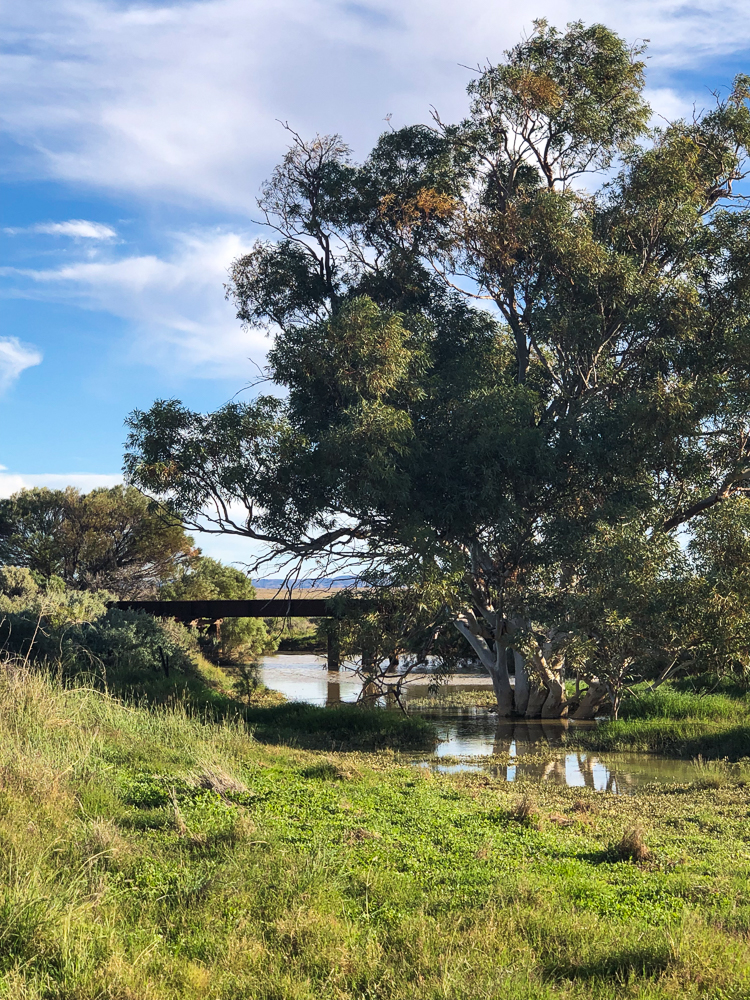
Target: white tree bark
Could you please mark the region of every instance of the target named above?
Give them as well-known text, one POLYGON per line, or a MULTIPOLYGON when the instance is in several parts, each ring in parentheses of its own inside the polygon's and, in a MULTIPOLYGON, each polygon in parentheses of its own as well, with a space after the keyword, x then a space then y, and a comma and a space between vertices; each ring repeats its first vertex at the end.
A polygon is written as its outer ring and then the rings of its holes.
POLYGON ((514 711, 513 690, 510 682, 505 655, 505 647, 497 643, 493 651, 483 637, 476 635, 465 621, 456 620, 455 625, 472 647, 492 679, 494 692, 498 703, 498 715, 503 717, 512 716, 514 711))
POLYGON ((542 684, 538 678, 532 677, 530 685, 529 697, 525 714, 527 718, 540 718, 543 706, 547 697, 547 690, 542 684))
POLYGON ((609 700, 609 693, 607 687, 596 678, 591 678, 589 682, 589 686, 587 691, 573 715, 572 718, 576 720, 589 720, 594 719, 596 715, 600 713, 604 706, 609 700))
MULTIPOLYGON (((553 636, 540 645, 531 658, 533 672, 544 691, 544 697, 530 698, 530 707, 533 700, 536 714, 543 718, 560 718, 567 717, 568 709, 568 701, 564 683, 564 674, 565 658, 560 650, 555 650, 553 636)), ((529 707, 527 715, 532 714, 529 707)))
POLYGON ((531 688, 524 657, 519 651, 513 650, 515 670, 514 701, 515 714, 519 715, 525 715, 528 707, 529 699, 531 688))

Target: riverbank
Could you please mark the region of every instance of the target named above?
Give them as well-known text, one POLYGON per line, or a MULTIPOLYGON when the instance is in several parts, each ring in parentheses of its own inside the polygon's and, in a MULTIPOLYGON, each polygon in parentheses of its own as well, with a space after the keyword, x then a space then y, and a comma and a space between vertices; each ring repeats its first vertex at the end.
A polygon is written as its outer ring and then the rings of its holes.
MULTIPOLYGON (((566 746, 597 753, 652 753, 691 760, 698 757, 736 761, 750 756, 750 698, 746 690, 731 683, 707 679, 701 688, 691 690, 688 684, 676 685, 665 684, 653 692, 647 684, 636 685, 623 700, 620 720, 601 720, 596 727, 566 729, 563 738, 566 746)), ((442 686, 433 694, 424 693, 408 699, 410 710, 423 712, 472 709, 491 709, 496 703, 492 689, 462 690, 442 686)))
POLYGON ((750 701, 746 690, 726 682, 706 683, 703 690, 667 684, 652 692, 644 685, 635 687, 623 702, 621 719, 604 721, 596 729, 571 733, 567 739, 571 746, 604 753, 621 751, 655 753, 691 759, 697 758, 739 760, 750 756, 750 701))
POLYGON ((0 834, 6 863, 0 870, 3 915, 0 978, 4 998, 235 998, 312 1000, 450 998, 457 1000, 540 998, 744 998, 750 983, 750 857, 747 850, 748 775, 743 767, 702 766, 688 785, 645 789, 630 798, 536 783, 510 786, 484 773, 438 774, 409 767, 395 753, 339 754, 262 745, 236 717, 213 722, 175 706, 151 709, 122 704, 98 690, 61 688, 48 679, 16 670, 0 679, 0 834))

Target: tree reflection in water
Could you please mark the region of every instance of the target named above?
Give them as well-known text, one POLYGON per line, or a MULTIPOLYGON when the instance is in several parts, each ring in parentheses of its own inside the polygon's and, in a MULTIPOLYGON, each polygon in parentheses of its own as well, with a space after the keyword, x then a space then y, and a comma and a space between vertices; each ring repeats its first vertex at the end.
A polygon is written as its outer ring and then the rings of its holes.
POLYGON ((493 748, 493 755, 513 758, 507 765, 491 765, 490 770, 497 777, 510 781, 521 779, 540 781, 550 781, 562 785, 578 785, 595 790, 622 794, 635 786, 634 778, 626 773, 617 773, 608 765, 587 753, 575 752, 544 760, 543 753, 544 749, 562 747, 564 734, 569 726, 567 720, 514 720, 498 719, 493 748))
POLYGON ((327 683, 326 700, 326 707, 330 707, 342 704, 341 697, 341 686, 340 681, 337 676, 332 679, 330 672, 327 683))

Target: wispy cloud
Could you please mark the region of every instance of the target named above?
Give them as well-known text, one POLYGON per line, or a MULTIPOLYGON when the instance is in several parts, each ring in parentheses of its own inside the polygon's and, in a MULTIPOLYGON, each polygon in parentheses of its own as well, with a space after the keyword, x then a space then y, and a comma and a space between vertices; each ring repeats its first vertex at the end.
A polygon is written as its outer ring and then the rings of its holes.
MULTIPOLYGON (((193 204, 205 200, 241 212, 252 212, 258 185, 285 145, 276 119, 288 119, 303 132, 340 131, 363 153, 392 112, 396 123, 427 119, 431 102, 449 119, 462 114, 469 72, 460 65, 495 60, 531 26, 529 8, 509 2, 434 0, 372 0, 366 3, 325 0, 192 0, 132 5, 105 0, 29 0, 4 4, 0 41, 8 43, 1 73, 4 128, 26 152, 23 171, 193 204)), ((666 96, 673 70, 698 69, 750 46, 750 25, 745 0, 697 0, 689 5, 677 0, 538 0, 532 13, 560 25, 577 18, 608 23, 629 39, 650 38, 652 85, 666 96)))
MULTIPOLYGON (((249 247, 249 239, 239 234, 212 229, 174 235, 171 251, 163 256, 145 255, 123 257, 106 261, 83 261, 53 269, 2 269, 30 283, 24 291, 26 295, 74 302, 86 308, 104 311, 132 322, 131 342, 127 350, 130 361, 201 377, 243 377, 243 359, 251 358, 261 364, 269 343, 261 333, 243 331, 223 293, 229 264, 249 247)), ((246 360, 244 377, 250 377, 258 371, 246 360)))
POLYGON ((122 481, 122 476, 117 474, 76 473, 64 474, 24 474, 7 472, 4 467, 0 465, 0 498, 6 498, 23 489, 38 487, 46 487, 52 489, 64 489, 68 486, 73 486, 84 492, 97 488, 114 486, 122 481))
POLYGON ((101 223, 80 219, 74 219, 62 222, 39 223, 26 227, 5 227, 4 232, 11 235, 23 233, 37 233, 100 241, 111 241, 117 237, 116 231, 111 227, 101 223))
POLYGON ((0 341, 0 394, 8 389, 25 369, 38 365, 42 362, 42 353, 32 346, 24 344, 14 337, 2 337, 0 341))

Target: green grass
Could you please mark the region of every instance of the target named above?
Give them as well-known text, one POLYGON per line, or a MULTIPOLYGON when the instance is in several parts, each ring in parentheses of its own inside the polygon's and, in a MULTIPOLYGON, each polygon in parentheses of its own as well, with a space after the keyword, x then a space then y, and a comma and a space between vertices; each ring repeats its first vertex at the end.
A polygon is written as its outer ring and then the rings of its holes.
POLYGON ((442 709, 484 707, 489 708, 497 706, 497 699, 491 687, 474 691, 460 690, 447 685, 438 689, 435 694, 424 697, 410 697, 407 688, 407 705, 410 710, 442 709))
POLYGON ((160 669, 138 671, 126 663, 108 671, 94 670, 89 674, 79 674, 74 679, 79 686, 90 686, 128 703, 145 706, 174 706, 207 722, 233 718, 241 720, 250 727, 259 742, 276 743, 319 749, 374 750, 386 747, 397 748, 430 749, 435 745, 434 729, 427 721, 395 711, 371 710, 352 705, 324 708, 298 703, 287 703, 283 695, 266 687, 258 680, 252 667, 221 668, 212 664, 199 654, 192 653, 180 669, 171 669, 168 674, 160 669))
POLYGON ((659 753, 691 759, 700 756, 707 758, 727 758, 734 761, 750 756, 750 701, 745 690, 726 684, 717 692, 690 690, 685 682, 681 685, 665 684, 650 693, 644 683, 623 700, 621 720, 604 722, 595 729, 570 732, 567 738, 570 745, 601 752, 631 751, 659 753))
POLYGON ((264 742, 337 750, 374 750, 384 748, 432 749, 436 741, 433 728, 429 722, 419 717, 406 716, 400 712, 381 709, 365 709, 358 706, 344 704, 327 709, 296 702, 270 707, 251 707, 244 711, 243 716, 252 728, 257 739, 264 742))
POLYGON ((750 703, 745 696, 732 696, 722 693, 705 693, 678 689, 665 684, 650 693, 645 685, 635 689, 636 696, 630 695, 625 698, 622 708, 622 715, 628 719, 661 719, 698 721, 703 720, 725 723, 746 721, 750 715, 750 703))
POLYGON ((224 1000, 438 1000, 587 1000, 700 998, 739 1000, 750 995, 750 914, 747 775, 742 767, 700 766, 694 784, 618 798, 584 789, 507 785, 485 774, 444 775, 409 767, 394 754, 341 754, 259 744, 239 718, 211 721, 178 705, 147 708, 124 704, 92 689, 64 689, 47 677, 7 668, 0 678, 0 995, 11 1000, 43 998, 142 1000, 213 998, 224 1000), (645 842, 640 862, 624 860, 645 842))

